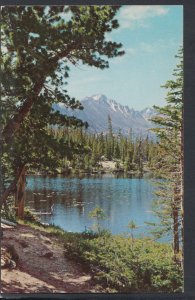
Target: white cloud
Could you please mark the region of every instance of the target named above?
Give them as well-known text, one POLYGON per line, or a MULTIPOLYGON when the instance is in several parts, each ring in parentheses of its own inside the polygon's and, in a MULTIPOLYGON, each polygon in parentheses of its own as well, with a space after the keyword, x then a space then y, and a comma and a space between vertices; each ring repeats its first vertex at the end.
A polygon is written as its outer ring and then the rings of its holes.
POLYGON ((127 5, 123 6, 120 12, 120 24, 121 28, 132 28, 135 26, 133 25, 145 26, 144 20, 157 16, 162 16, 167 14, 168 12, 168 8, 164 6, 160 5, 133 5, 127 5))

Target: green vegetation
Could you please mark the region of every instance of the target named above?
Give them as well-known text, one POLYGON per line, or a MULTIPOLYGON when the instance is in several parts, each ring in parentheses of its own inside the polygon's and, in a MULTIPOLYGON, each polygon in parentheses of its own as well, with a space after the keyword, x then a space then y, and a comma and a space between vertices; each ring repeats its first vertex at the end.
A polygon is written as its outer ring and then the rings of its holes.
POLYGON ((95 227, 94 225, 95 228, 99 234, 101 233, 102 229, 100 222, 101 221, 105 219, 106 219, 106 213, 105 215, 104 210, 99 207, 97 207, 89 213, 89 217, 92 218, 94 218, 96 221, 95 225, 94 223, 95 227))
POLYGON ((133 220, 131 220, 128 224, 127 226, 130 230, 131 240, 132 248, 133 250, 134 240, 134 231, 138 228, 133 220))
MULTIPOLYGON (((124 292, 181 292, 183 283, 182 278, 182 269, 172 260, 172 250, 170 245, 164 244, 145 238, 132 240, 131 238, 118 235, 112 235, 108 232, 100 232, 99 234, 92 231, 80 233, 65 232, 59 226, 48 226, 43 229, 51 236, 57 237, 60 243, 64 243, 65 255, 81 264, 90 271, 98 284, 100 284, 109 291, 124 292)), ((39 228, 39 226, 28 222, 32 227, 39 228)))
POLYGON ((119 236, 104 235, 91 239, 84 239, 67 237, 65 241, 65 249, 67 250, 67 254, 84 262, 89 265, 94 274, 94 277, 100 282, 111 288, 115 288, 117 291, 124 292, 136 291, 143 292, 153 292, 157 291, 168 292, 176 292, 181 291, 182 282, 181 269, 179 266, 173 263, 171 247, 169 245, 165 245, 145 239, 135 239, 132 246, 132 241, 127 238, 119 236))
POLYGON ((153 171, 154 165, 153 160, 160 150, 155 142, 147 137, 133 139, 131 134, 125 137, 119 133, 115 135, 105 134, 93 134, 88 132, 82 128, 74 128, 61 127, 57 128, 49 128, 48 130, 49 134, 58 140, 63 140, 66 145, 71 145, 64 148, 64 155, 55 155, 56 161, 52 169, 52 165, 39 165, 38 168, 30 168, 29 171, 33 173, 40 172, 47 174, 53 173, 54 174, 61 173, 67 175, 71 173, 83 173, 90 174, 94 172, 105 172, 103 166, 103 162, 109 160, 115 162, 115 168, 113 171, 117 173, 121 173, 129 174, 136 173, 142 175, 147 171, 153 171))
POLYGON ((154 130, 159 138, 159 147, 160 151, 158 157, 155 158, 156 165, 155 176, 161 176, 164 180, 157 183, 158 187, 156 194, 156 200, 154 204, 153 210, 160 220, 160 224, 154 224, 153 233, 156 237, 160 237, 172 234, 173 238, 173 245, 174 259, 183 266, 183 260, 180 259, 180 251, 183 250, 183 171, 183 100, 183 51, 181 48, 177 56, 176 56, 179 60, 177 67, 174 71, 173 75, 174 75, 173 79, 168 81, 164 86, 168 91, 166 99, 167 105, 163 107, 155 107, 159 114, 152 120, 159 126, 154 130))
MULTIPOLYGON (((0 113, 1 117, 0 128, 2 138, 0 147, 1 167, 0 172, 1 196, 0 209, 3 205, 3 215, 12 221, 24 195, 25 180, 24 170, 43 171, 47 173, 55 173, 60 172, 66 174, 72 170, 76 172, 91 172, 104 171, 101 164, 105 160, 113 160, 116 165, 116 172, 136 173, 143 174, 145 170, 153 171, 157 177, 162 179, 158 184, 154 206, 154 211, 160 218, 160 224, 154 224, 153 234, 158 238, 173 233, 173 247, 146 239, 136 239, 133 234, 137 227, 133 221, 129 223, 131 237, 114 236, 102 230, 100 222, 105 216, 101 208, 96 208, 90 215, 96 222, 97 232, 68 233, 56 227, 44 228, 51 234, 58 236, 64 244, 66 255, 81 262, 89 268, 97 281, 109 288, 122 292, 179 292, 182 288, 182 272, 183 260, 181 256, 183 248, 183 52, 179 52, 180 63, 174 73, 174 79, 167 82, 164 87, 168 90, 166 107, 155 107, 159 115, 152 119, 158 127, 154 129, 157 135, 157 142, 150 141, 148 137, 133 139, 131 130, 128 137, 123 137, 119 129, 118 135, 113 134, 111 117, 108 115, 108 133, 98 135, 86 133, 83 129, 87 124, 75 118, 62 115, 52 108, 57 103, 62 103, 73 109, 82 109, 81 105, 74 97, 70 96, 64 87, 69 74, 69 63, 77 66, 78 62, 101 69, 109 67, 108 59, 123 55, 122 44, 107 40, 109 33, 119 27, 118 21, 115 19, 119 6, 98 6, 57 6, 53 7, 35 6, 4 6, 1 10, 2 45, 1 50, 2 80, 0 113), (14 204, 16 193, 18 198, 14 204), (12 208, 15 213, 9 213, 12 208)), ((19 216, 33 223, 40 227, 39 222, 26 210, 19 216)))
POLYGON ((82 109, 81 104, 75 98, 70 96, 65 88, 69 74, 69 64, 77 65, 78 62, 101 69, 109 68, 109 64, 107 60, 124 54, 121 50, 122 44, 110 41, 107 34, 120 26, 115 18, 119 6, 105 6, 27 6, 1 7, 1 28, 2 32, 1 39, 2 44, 1 51, 2 78, 0 111, 1 119, 0 125, 1 137, 0 153, 1 159, 1 182, 2 188, 1 207, 10 195, 15 193, 17 182, 25 168, 37 168, 47 167, 52 170, 58 167, 59 160, 69 153, 83 152, 77 143, 66 143, 65 139, 58 139, 47 130, 48 126, 64 126, 74 128, 87 125, 73 117, 64 116, 52 108, 55 103, 62 103, 73 109, 82 109))

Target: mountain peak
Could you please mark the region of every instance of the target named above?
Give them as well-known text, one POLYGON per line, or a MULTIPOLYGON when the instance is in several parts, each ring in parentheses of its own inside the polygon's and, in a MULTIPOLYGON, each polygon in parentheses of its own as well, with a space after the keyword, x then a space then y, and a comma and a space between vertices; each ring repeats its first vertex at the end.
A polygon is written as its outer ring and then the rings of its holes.
POLYGON ((105 95, 101 94, 98 94, 94 95, 90 97, 87 98, 90 98, 96 101, 105 100, 103 101, 107 100, 107 97, 105 95))
POLYGON ((150 107, 147 107, 141 111, 141 115, 142 114, 144 118, 148 120, 149 119, 153 116, 157 114, 156 113, 155 109, 150 107))
MULTIPOLYGON (((103 94, 94 94, 93 96, 89 96, 84 98, 81 102, 84 108, 82 111, 78 110, 73 111, 62 106, 58 105, 58 110, 65 114, 72 115, 84 121, 87 121, 89 125, 89 131, 98 133, 103 132, 107 132, 108 128, 108 114, 111 118, 112 122, 113 132, 117 132, 120 128, 123 135, 128 135, 129 129, 131 128, 135 136, 148 135, 148 131, 151 127, 155 127, 150 121, 151 117, 156 114, 155 109, 147 107, 141 111, 135 110, 126 105, 123 105, 114 100, 107 97, 103 94)), ((149 135, 153 136, 151 132, 149 135)))

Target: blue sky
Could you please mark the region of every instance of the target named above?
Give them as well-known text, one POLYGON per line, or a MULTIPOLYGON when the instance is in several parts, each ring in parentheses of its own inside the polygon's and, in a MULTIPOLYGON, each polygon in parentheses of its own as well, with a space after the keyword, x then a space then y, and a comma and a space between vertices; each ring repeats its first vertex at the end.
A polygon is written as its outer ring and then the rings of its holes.
POLYGON ((104 94, 109 98, 113 99, 122 104, 137 109, 141 109, 155 105, 164 105, 167 91, 161 87, 168 80, 172 78, 173 70, 177 63, 177 59, 174 57, 177 53, 179 48, 183 43, 183 7, 175 5, 169 6, 160 5, 148 6, 134 6, 128 5, 122 7, 118 13, 118 19, 121 27, 107 36, 114 41, 121 42, 126 53, 123 57, 115 58, 109 60, 110 68, 105 70, 100 70, 93 67, 88 67, 81 65, 78 67, 71 66, 70 76, 68 80, 67 89, 70 95, 76 97, 79 101, 86 96, 90 96, 96 94, 104 94))

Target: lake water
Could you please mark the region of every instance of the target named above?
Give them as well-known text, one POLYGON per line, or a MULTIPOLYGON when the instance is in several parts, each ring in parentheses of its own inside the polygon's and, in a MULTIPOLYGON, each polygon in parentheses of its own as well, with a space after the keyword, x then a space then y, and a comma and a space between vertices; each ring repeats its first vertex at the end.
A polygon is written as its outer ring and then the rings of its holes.
POLYGON ((96 207, 101 207, 104 211, 107 217, 101 223, 102 227, 109 230, 114 234, 124 233, 129 231, 127 225, 132 219, 139 228, 134 232, 135 236, 149 235, 145 221, 155 222, 156 218, 151 211, 151 204, 154 197, 154 190, 155 188, 153 180, 148 178, 119 178, 110 174, 86 177, 64 177, 60 176, 56 177, 27 176, 26 197, 26 205, 38 212, 49 212, 53 209, 53 215, 41 215, 42 222, 58 225, 66 231, 81 232, 87 229, 91 229, 95 221, 89 218, 89 212, 96 207))

